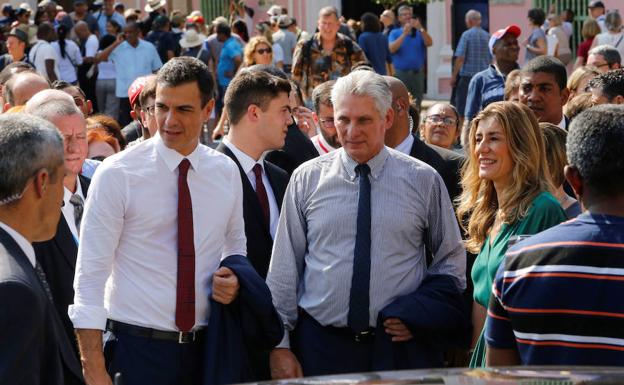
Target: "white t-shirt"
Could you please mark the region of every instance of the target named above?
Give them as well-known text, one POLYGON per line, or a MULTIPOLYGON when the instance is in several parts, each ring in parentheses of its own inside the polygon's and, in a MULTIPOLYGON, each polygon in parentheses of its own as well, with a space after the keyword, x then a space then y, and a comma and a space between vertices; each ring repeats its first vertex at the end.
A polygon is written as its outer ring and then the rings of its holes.
POLYGON ((95 57, 97 53, 99 46, 99 42, 96 35, 92 34, 88 37, 88 38, 85 44, 85 57, 95 57))
POLYGON ((36 71, 49 80, 45 64, 46 60, 50 60, 50 59, 55 61, 54 70, 57 78, 60 78, 59 69, 59 60, 55 50, 49 42, 41 40, 38 40, 36 44, 32 47, 29 54, 29 58, 30 62, 34 64, 36 71))
POLYGON ((616 48, 619 52, 622 58, 624 55, 624 32, 612 33, 608 32, 604 32, 597 35, 595 39, 596 39, 595 46, 604 45, 610 45, 616 48))
POLYGON ((60 79, 70 83, 73 83, 77 81, 76 67, 83 63, 83 59, 78 46, 74 41, 67 39, 65 41, 65 57, 62 56, 59 42, 57 41, 52 42, 52 46, 54 49, 58 58, 58 67, 60 75, 60 79))

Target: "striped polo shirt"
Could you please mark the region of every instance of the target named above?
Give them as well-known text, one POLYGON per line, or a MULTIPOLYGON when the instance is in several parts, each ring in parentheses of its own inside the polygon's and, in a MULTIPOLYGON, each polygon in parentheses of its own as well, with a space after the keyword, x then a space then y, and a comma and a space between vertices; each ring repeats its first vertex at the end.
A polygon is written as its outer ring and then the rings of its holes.
POLYGON ((619 217, 588 213, 584 213, 572 220, 554 227, 517 244, 509 250, 496 275, 486 323, 486 340, 489 346, 501 349, 517 349, 523 365, 624 365, 624 217, 619 217))

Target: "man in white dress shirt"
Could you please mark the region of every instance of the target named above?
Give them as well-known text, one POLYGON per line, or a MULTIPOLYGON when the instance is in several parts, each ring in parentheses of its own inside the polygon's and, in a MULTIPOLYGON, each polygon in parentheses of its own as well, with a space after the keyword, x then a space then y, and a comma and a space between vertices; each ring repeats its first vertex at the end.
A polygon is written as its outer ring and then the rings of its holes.
POLYGON ((88 384, 111 384, 109 374, 121 373, 124 385, 143 384, 198 384, 201 380, 205 330, 209 313, 209 298, 224 304, 230 303, 238 294, 238 280, 230 270, 219 266, 221 259, 234 254, 246 255, 242 202, 242 190, 239 172, 233 161, 199 143, 202 123, 208 119, 214 105, 213 95, 214 83, 207 67, 196 58, 182 57, 170 60, 158 73, 155 106, 159 133, 149 140, 107 159, 95 174, 85 209, 74 285, 76 294, 69 313, 77 333, 85 378, 88 384), (115 338, 106 342, 103 355, 102 332, 106 329, 112 331, 115 338))

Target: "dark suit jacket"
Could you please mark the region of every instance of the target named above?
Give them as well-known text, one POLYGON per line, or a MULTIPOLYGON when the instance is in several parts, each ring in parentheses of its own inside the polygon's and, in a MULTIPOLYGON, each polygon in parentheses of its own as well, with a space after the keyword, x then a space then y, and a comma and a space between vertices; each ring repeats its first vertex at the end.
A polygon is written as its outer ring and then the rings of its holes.
MULTIPOLYGON (((238 167, 240 172, 243 189, 243 214, 245 225, 245 232, 247 240, 247 256, 258 273, 262 278, 266 278, 272 250, 273 242, 269 229, 269 224, 267 224, 255 191, 236 157, 223 142, 215 149, 234 160, 238 167)), ((278 208, 278 210, 281 206, 288 180, 288 176, 286 172, 280 168, 265 160, 264 165, 265 170, 275 196, 278 208)))
POLYGON ((80 364, 73 352, 57 313, 47 297, 31 263, 18 245, 8 233, 0 228, 0 384, 38 385, 43 384, 84 384, 80 364))
POLYGON ((409 155, 428 164, 436 170, 441 176, 444 182, 452 202, 461 194, 460 177, 460 171, 464 160, 463 156, 452 151, 433 145, 428 144, 419 139, 417 136, 414 135, 414 142, 409 155))
POLYGON ((300 130, 296 124, 291 124, 288 129, 283 149, 269 152, 265 159, 286 171, 290 176, 297 167, 308 160, 313 159, 320 155, 309 138, 300 130))
MULTIPOLYGON (((73 304, 74 296, 73 284, 78 248, 68 225, 63 215, 61 215, 55 236, 50 240, 45 242, 33 243, 37 259, 43 268, 53 296, 54 304, 61 319, 68 337, 72 342, 72 346, 77 357, 79 357, 79 354, 73 325, 67 313, 69 305, 73 304)), ((79 175, 82 192, 86 198, 90 182, 89 178, 79 175)))
POLYGON ((270 379, 268 353, 272 349, 281 341, 284 332, 282 320, 272 304, 272 298, 269 288, 244 256, 232 255, 222 261, 220 266, 229 267, 237 276, 240 286, 238 297, 228 305, 223 305, 210 299, 210 315, 205 342, 204 375, 203 384, 209 385, 239 383, 270 379))
POLYGON ((399 297, 380 311, 378 318, 374 346, 373 370, 395 370, 442 367, 444 363, 444 352, 451 347, 468 348, 470 341, 472 328, 469 314, 460 292, 455 285, 456 278, 448 275, 433 275, 427 275, 416 291, 399 297), (398 318, 408 327, 414 336, 411 340, 401 343, 393 343, 390 335, 386 333, 383 322, 389 318, 398 318))

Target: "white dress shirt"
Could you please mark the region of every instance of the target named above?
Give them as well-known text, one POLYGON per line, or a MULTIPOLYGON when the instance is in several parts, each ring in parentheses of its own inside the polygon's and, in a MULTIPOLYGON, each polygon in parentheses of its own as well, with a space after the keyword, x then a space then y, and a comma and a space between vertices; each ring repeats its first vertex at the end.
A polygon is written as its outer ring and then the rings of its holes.
POLYGON ((395 148, 395 150, 409 156, 414 142, 414 138, 412 134, 408 133, 407 137, 398 145, 395 148))
POLYGON ((318 134, 310 138, 310 139, 314 145, 320 155, 323 155, 336 150, 337 148, 334 147, 329 144, 325 139, 322 134, 318 134))
MULTIPOLYGON (((69 316, 76 328, 104 330, 107 318, 135 325, 167 331, 177 331, 175 320, 177 273, 178 166, 185 157, 166 146, 158 134, 151 139, 106 159, 98 169, 93 178, 83 217, 74 285, 75 293, 74 305, 69 307, 69 316)), ((195 329, 207 324, 213 274, 223 258, 235 254, 246 255, 246 242, 242 212, 242 188, 239 170, 230 158, 203 145, 199 146, 187 157, 191 164, 187 179, 192 202, 195 258, 195 329)))
POLYGON ((562 129, 567 131, 565 117, 566 116, 562 114, 562 118, 558 125, 556 125, 562 129))
POLYGON ((0 227, 8 233, 18 245, 22 250, 27 257, 30 262, 34 267, 36 263, 36 258, 34 249, 31 243, 18 232, 4 223, 0 221, 0 227))
POLYGON ((274 239, 277 229, 279 218, 279 212, 277 203, 274 192, 266 173, 264 166, 264 155, 257 161, 250 157, 250 156, 243 152, 228 140, 224 140, 224 144, 233 152, 240 164, 254 190, 256 190, 256 178, 252 168, 257 164, 260 164, 262 168, 262 180, 268 197, 270 214, 270 222, 269 226, 271 237, 274 239))
MULTIPOLYGON (((75 240, 78 241, 78 232, 75 223, 74 209, 74 205, 70 201, 71 198, 74 193, 73 193, 64 186, 64 204, 62 208, 62 213, 75 240)), ((84 203, 85 198, 82 192, 79 176, 76 179, 76 190, 75 194, 79 195, 83 200, 84 203)))

